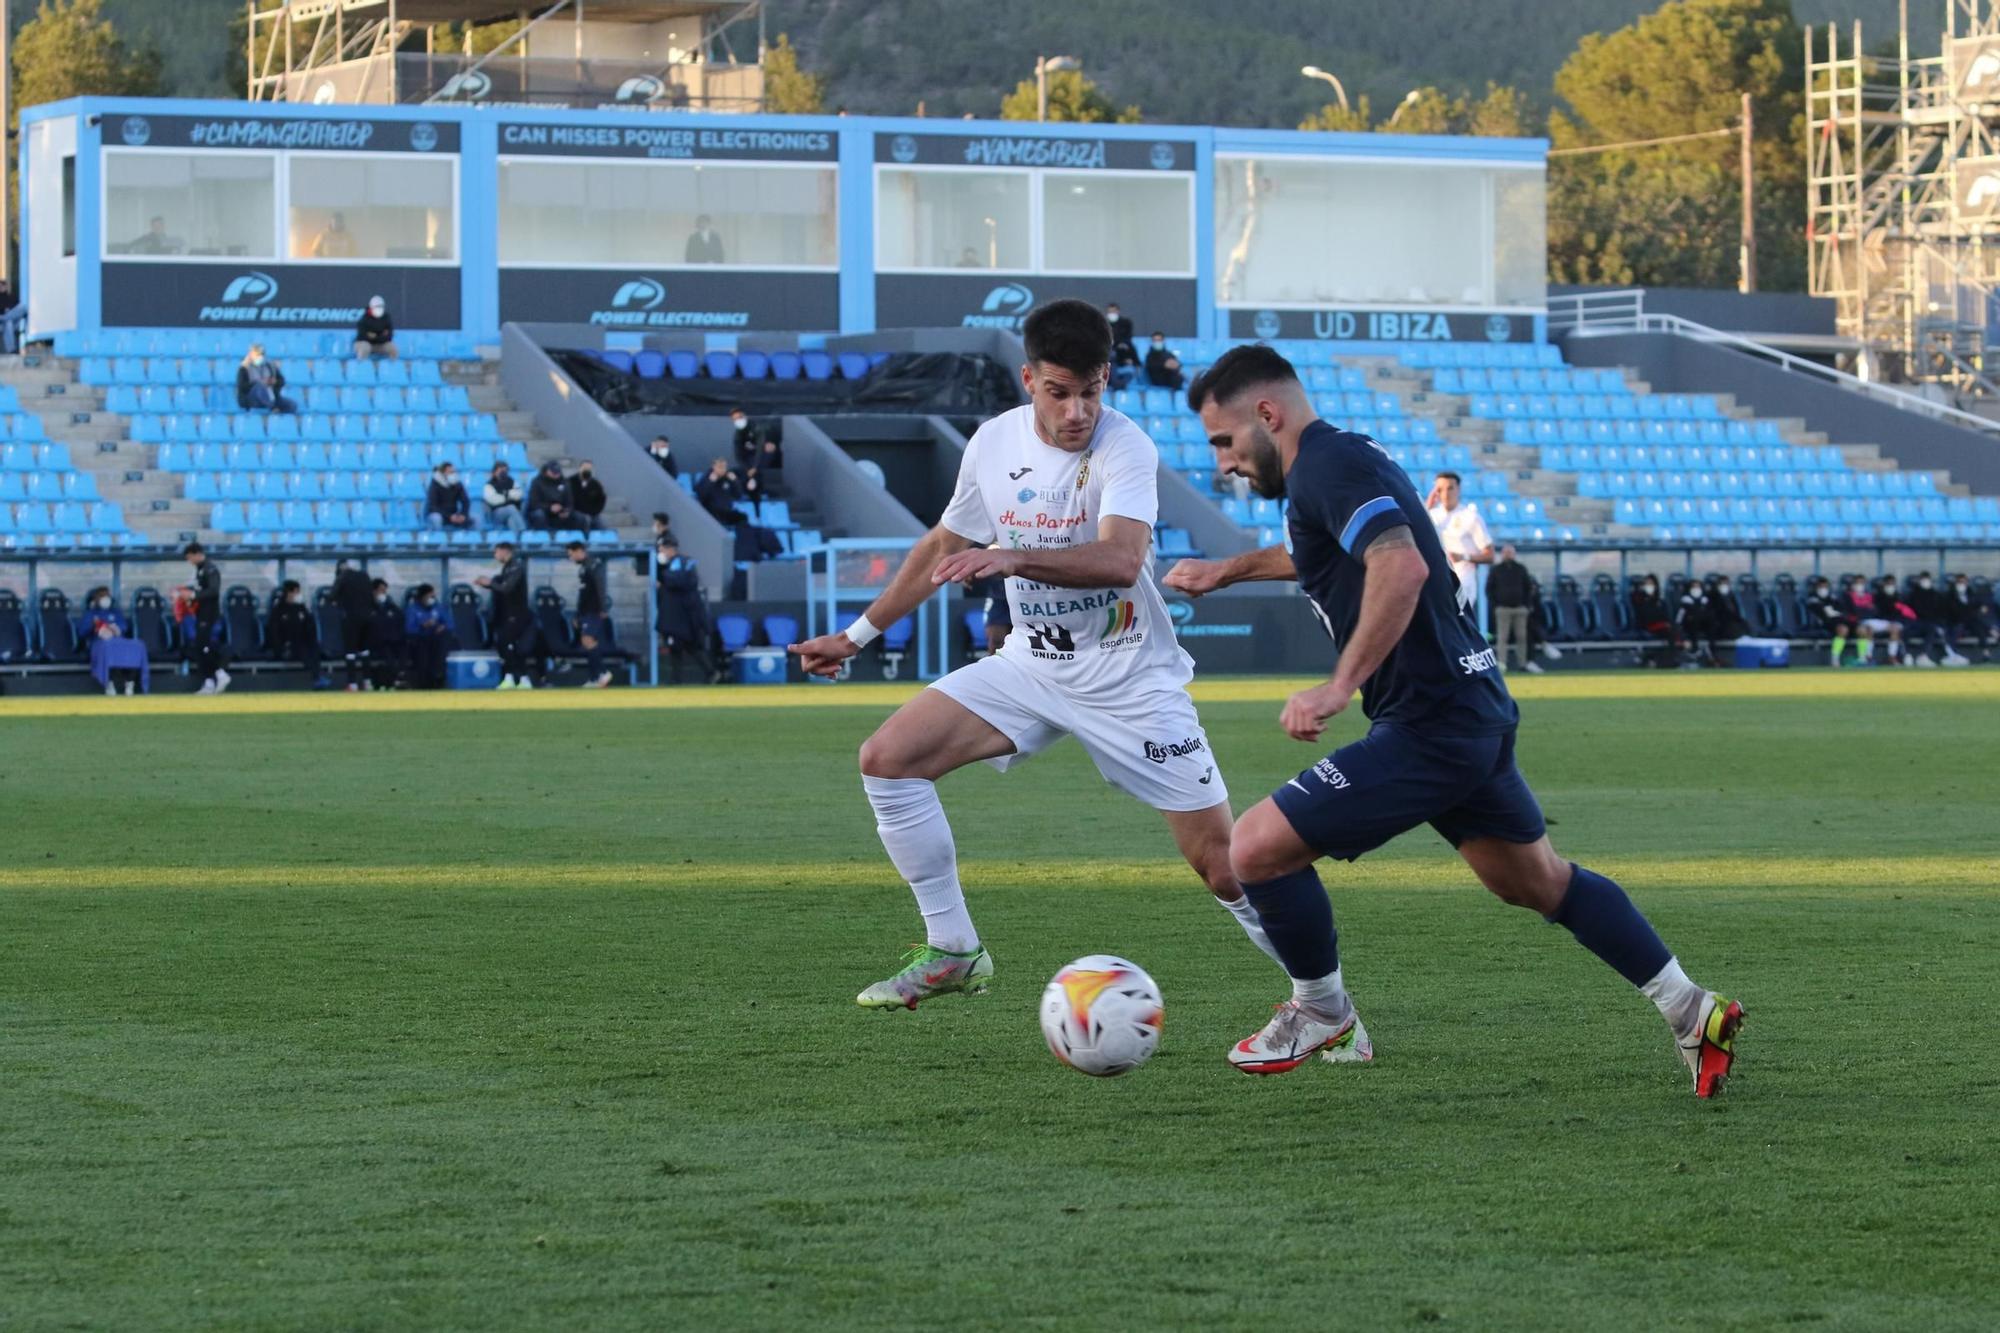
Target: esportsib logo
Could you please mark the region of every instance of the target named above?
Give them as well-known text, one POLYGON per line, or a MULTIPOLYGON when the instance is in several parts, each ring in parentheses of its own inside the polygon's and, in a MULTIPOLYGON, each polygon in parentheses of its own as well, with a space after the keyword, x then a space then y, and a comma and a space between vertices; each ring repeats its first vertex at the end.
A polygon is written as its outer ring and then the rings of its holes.
POLYGON ((655 101, 665 95, 668 87, 663 80, 651 75, 639 75, 626 79, 617 90, 614 100, 621 103, 655 101))
POLYGON ((663 284, 648 278, 640 278, 627 281, 618 288, 611 301, 611 308, 615 310, 652 310, 658 308, 665 300, 666 293, 663 284))
POLYGON ((225 305, 267 305, 275 298, 279 289, 278 281, 266 272, 252 271, 240 275, 229 282, 222 293, 221 303, 225 305))
POLYGON ((981 313, 964 316, 961 326, 1002 329, 1011 331, 1018 330, 1026 314, 1034 307, 1033 291, 1021 283, 1004 283, 990 289, 981 303, 981 313))

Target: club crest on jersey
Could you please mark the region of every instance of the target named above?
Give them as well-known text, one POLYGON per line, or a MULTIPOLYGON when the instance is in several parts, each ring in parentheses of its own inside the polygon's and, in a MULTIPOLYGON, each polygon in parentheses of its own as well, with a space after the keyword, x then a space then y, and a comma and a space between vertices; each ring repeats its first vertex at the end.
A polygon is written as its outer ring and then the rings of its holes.
POLYGON ((1084 451, 1079 469, 1074 484, 1079 491, 1088 484, 1091 462, 1094 451, 1094 445, 1084 451))

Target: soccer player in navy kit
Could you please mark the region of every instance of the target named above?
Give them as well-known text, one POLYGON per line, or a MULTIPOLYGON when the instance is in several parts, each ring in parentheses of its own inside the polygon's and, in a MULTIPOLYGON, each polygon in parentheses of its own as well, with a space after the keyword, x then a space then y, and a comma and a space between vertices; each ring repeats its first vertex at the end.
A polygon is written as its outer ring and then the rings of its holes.
POLYGON ((1323 855, 1351 861, 1426 821, 1444 836, 1492 893, 1562 926, 1658 1005, 1703 1099, 1719 1092, 1730 1069, 1741 1006, 1692 982, 1617 883, 1558 857, 1546 837, 1543 816, 1513 759, 1518 714, 1420 498, 1403 470, 1372 440, 1318 420, 1290 362, 1261 344, 1231 349, 1189 387, 1188 402, 1200 415, 1222 472, 1244 477, 1261 496, 1290 498, 1285 544, 1221 561, 1182 561, 1164 582, 1194 596, 1240 581, 1297 579, 1339 653, 1330 681, 1290 697, 1280 723, 1293 738, 1313 743, 1359 688, 1370 731, 1289 780, 1235 822, 1231 864, 1294 984, 1294 996, 1261 1031, 1235 1045, 1227 1058, 1246 1073, 1285 1073, 1343 1038, 1355 1020, 1342 978, 1330 902, 1313 866, 1323 855))

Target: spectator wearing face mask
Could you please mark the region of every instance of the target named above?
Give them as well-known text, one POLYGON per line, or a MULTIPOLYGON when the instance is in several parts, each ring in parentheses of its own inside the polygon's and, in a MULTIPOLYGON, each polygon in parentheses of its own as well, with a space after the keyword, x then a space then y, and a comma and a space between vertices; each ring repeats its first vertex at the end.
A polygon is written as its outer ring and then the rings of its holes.
POLYGON ((512 475, 506 461, 496 461, 483 488, 482 499, 486 510, 487 526, 502 527, 514 532, 524 531, 527 525, 523 510, 523 491, 512 475))
POLYGON ((670 440, 664 433, 653 438, 649 446, 649 455, 658 466, 671 478, 678 478, 680 470, 672 451, 670 440))
POLYGON ((1712 641, 1717 644, 1733 641, 1749 633, 1750 626, 1743 614, 1731 580, 1726 574, 1713 579, 1710 594, 1710 616, 1709 627, 1712 641))
POLYGON ((372 581, 364 571, 345 559, 337 562, 331 597, 339 613, 347 691, 354 692, 373 687, 370 668, 369 631, 374 605, 372 581))
POLYGON ((393 600, 386 580, 376 578, 371 583, 372 601, 366 628, 369 680, 371 688, 380 690, 391 689, 397 684, 400 666, 405 656, 405 615, 393 600))
POLYGON ((1975 599, 1969 577, 1962 572, 1952 576, 1945 594, 1947 620, 1954 643, 1969 641, 1979 650, 1979 660, 1983 662, 1991 659, 1990 646, 2000 641, 2000 629, 1992 606, 1975 599))
POLYGON ((1105 314, 1112 331, 1114 368, 1136 366, 1140 361, 1135 345, 1135 326, 1133 320, 1124 314, 1117 303, 1113 302, 1105 306, 1105 314))
POLYGON ((266 637, 271 655, 279 661, 297 661, 305 668, 316 690, 328 689, 331 683, 324 673, 317 625, 309 607, 305 603, 303 590, 298 580, 286 580, 280 587, 279 598, 272 608, 266 627, 266 637))
POLYGON ((226 690, 232 677, 226 669, 227 656, 221 638, 221 576, 219 568, 199 542, 191 542, 183 548, 183 557, 191 567, 195 581, 185 592, 191 605, 192 625, 183 622, 184 649, 193 667, 203 680, 197 694, 217 694, 226 690))
POLYGON ((446 681, 446 659, 455 646, 455 636, 446 609, 439 604, 434 585, 423 584, 418 586, 404 610, 403 633, 405 656, 410 684, 417 689, 441 689, 446 681))
POLYGON ((1930 572, 1922 571, 1912 581, 1902 600, 1914 614, 1914 622, 1906 632, 1910 642, 1916 645, 1915 653, 1930 662, 1933 653, 1938 664, 1949 667, 1970 666, 1969 660, 1956 651, 1953 642, 1950 606, 1945 592, 1938 588, 1930 572))
POLYGON ((470 500, 453 464, 446 462, 435 468, 427 485, 424 515, 425 525, 434 530, 452 529, 463 530, 472 528, 470 500))
POLYGON ((539 471, 529 486, 526 504, 528 525, 531 529, 553 531, 571 529, 576 525, 569 483, 563 476, 559 463, 550 459, 539 471))
POLYGON ((353 348, 356 359, 367 360, 371 358, 396 359, 399 353, 394 340, 395 335, 394 324, 386 309, 386 302, 381 295, 370 296, 363 315, 357 325, 353 348))
POLYGON ((298 410, 298 402, 282 393, 287 381, 276 362, 268 358, 262 343, 252 343, 238 368, 236 379, 236 399, 241 410, 263 410, 268 413, 295 414, 298 410))
POLYGON ((580 461, 577 472, 568 480, 575 528, 586 533, 603 527, 602 516, 607 504, 607 496, 603 483, 595 476, 593 463, 588 459, 580 461))
POLYGON ((657 567, 655 586, 657 632, 669 656, 669 682, 680 684, 684 665, 693 662, 698 680, 707 674, 709 647, 713 634, 695 560, 680 553, 676 537, 669 531, 660 534, 656 545, 657 567))
POLYGON ((1518 558, 1516 549, 1511 543, 1500 547, 1499 558, 1488 575, 1487 596, 1492 609, 1496 657, 1502 670, 1508 670, 1510 651, 1518 654, 1519 662, 1531 673, 1539 673, 1541 669, 1530 657, 1527 645, 1530 612, 1538 598, 1535 580, 1518 558))
MULTIPOLYGON (((1895 575, 1883 575, 1877 582, 1874 589, 1876 606, 1879 614, 1895 626, 1904 651, 1900 663, 1907 667, 1933 668, 1938 664, 1930 654, 1931 637, 1913 607, 1906 601, 1895 575)), ((1944 646, 1941 628, 1935 635, 1936 646, 1944 646)))
POLYGON ((1633 626, 1641 633, 1656 640, 1656 646, 1645 655, 1646 662, 1656 667, 1671 667, 1677 664, 1679 655, 1674 623, 1662 599, 1657 579, 1647 574, 1630 591, 1633 626))
POLYGON ((1809 581, 1804 602, 1805 626, 1809 634, 1818 635, 1823 634, 1830 638, 1830 666, 1839 666, 1849 638, 1859 634, 1858 623, 1843 607, 1829 580, 1823 576, 1816 576, 1809 581))
MULTIPOLYGON (((1893 664, 1901 662, 1903 650, 1900 624, 1885 615, 1866 579, 1857 575, 1848 582, 1845 593, 1837 604, 1843 616, 1853 623, 1856 644, 1857 666, 1873 666, 1873 636, 1880 634, 1886 636, 1889 661, 1893 664)), ((1832 665, 1840 666, 1840 657, 1835 655, 1832 665)))
POLYGON ((1150 345, 1145 357, 1144 368, 1148 380, 1153 386, 1178 391, 1185 386, 1185 377, 1179 357, 1168 348, 1164 333, 1156 330, 1151 335, 1150 345))
POLYGON ((1675 610, 1674 623, 1677 639, 1693 656, 1681 664, 1689 668, 1701 665, 1720 668, 1721 664, 1716 655, 1713 630, 1715 609, 1706 586, 1698 579, 1687 582, 1675 610))
POLYGON ((494 643, 502 661, 501 689, 534 689, 532 672, 538 644, 529 601, 526 561, 511 543, 503 541, 495 545, 494 558, 498 568, 492 576, 481 575, 473 581, 476 585, 490 590, 492 594, 491 622, 494 626, 494 643))
POLYGON ((766 496, 776 494, 784 464, 781 441, 771 424, 752 421, 740 406, 732 411, 732 448, 736 463, 736 470, 743 484, 746 497, 760 503, 766 496))

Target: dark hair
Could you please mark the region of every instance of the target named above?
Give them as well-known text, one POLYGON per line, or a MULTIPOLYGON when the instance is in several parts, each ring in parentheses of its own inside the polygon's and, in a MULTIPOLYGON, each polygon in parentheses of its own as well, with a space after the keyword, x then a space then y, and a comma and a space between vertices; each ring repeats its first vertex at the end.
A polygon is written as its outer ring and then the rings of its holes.
POLYGON ((671 520, 668 514, 664 512, 654 512, 651 517, 653 521, 661 524, 670 526, 671 520))
POLYGON ((1065 298, 1049 302, 1031 311, 1022 324, 1022 337, 1029 362, 1050 364, 1086 378, 1110 365, 1112 358, 1112 339, 1109 321, 1100 310, 1081 300, 1065 298))
POLYGON ((182 553, 184 557, 188 555, 205 554, 205 548, 199 541, 194 541, 186 544, 183 549, 182 553))
POLYGON ((1225 405, 1251 386, 1277 382, 1299 382, 1293 363, 1266 344, 1248 344, 1229 349, 1189 385, 1187 399, 1190 409, 1198 413, 1211 398, 1219 406, 1225 405))
POLYGON ((512 541, 504 541, 496 542, 494 547, 495 551, 503 551, 512 552, 516 549, 512 541))
POLYGON ((582 541, 573 540, 566 544, 566 551, 573 552, 582 551, 587 549, 586 543, 582 541))
POLYGON ((375 578, 371 584, 371 588, 384 590, 388 589, 389 585, 388 580, 381 578, 375 578))
POLYGON ((435 590, 434 586, 428 583, 421 583, 412 590, 412 595, 418 598, 426 596, 435 595, 435 590))
POLYGON ((1153 338, 1160 338, 1164 339, 1165 335, 1162 330, 1154 329, 1150 336, 1153 338))
POLYGON ((1436 479, 1441 481, 1447 479, 1463 487, 1463 478, 1456 471, 1445 470, 1438 473, 1436 479))
POLYGON ((281 584, 280 589, 281 594, 288 594, 295 591, 302 591, 302 587, 299 581, 294 579, 287 579, 281 584))

